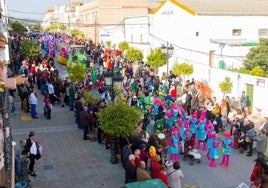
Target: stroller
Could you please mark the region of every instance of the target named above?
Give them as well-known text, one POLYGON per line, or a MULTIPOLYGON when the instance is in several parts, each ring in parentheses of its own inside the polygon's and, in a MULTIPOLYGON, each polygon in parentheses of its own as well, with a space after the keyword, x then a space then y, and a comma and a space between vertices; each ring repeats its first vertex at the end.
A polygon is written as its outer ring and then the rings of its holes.
POLYGON ((195 149, 194 148, 194 142, 191 138, 193 137, 186 137, 186 139, 181 141, 181 150, 184 156, 183 155, 183 160, 186 161, 188 157, 190 160, 190 165, 194 165, 193 164, 195 160, 198 164, 199 163, 201 162, 200 158, 201 160, 201 154, 195 149))

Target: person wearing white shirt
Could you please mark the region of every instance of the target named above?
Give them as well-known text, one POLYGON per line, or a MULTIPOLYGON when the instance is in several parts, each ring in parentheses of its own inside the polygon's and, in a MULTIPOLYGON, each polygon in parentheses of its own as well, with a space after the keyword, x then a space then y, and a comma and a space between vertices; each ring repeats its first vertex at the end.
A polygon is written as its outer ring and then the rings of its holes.
POLYGON ((55 102, 54 93, 55 95, 54 87, 51 83, 50 81, 47 86, 48 94, 49 94, 49 98, 52 104, 56 103, 55 102))
POLYGON ((29 102, 31 106, 31 117, 34 119, 38 119, 36 109, 37 103, 37 99, 36 95, 34 91, 34 88, 32 88, 31 91, 31 93, 29 97, 29 102))
POLYGON ((28 172, 31 176, 35 177, 36 175, 34 171, 35 160, 41 158, 39 157, 40 158, 37 157, 39 152, 38 153, 38 148, 36 147, 38 147, 35 141, 35 134, 32 130, 29 134, 29 137, 26 142, 25 148, 25 152, 28 153, 30 162, 29 166, 29 170, 28 172))

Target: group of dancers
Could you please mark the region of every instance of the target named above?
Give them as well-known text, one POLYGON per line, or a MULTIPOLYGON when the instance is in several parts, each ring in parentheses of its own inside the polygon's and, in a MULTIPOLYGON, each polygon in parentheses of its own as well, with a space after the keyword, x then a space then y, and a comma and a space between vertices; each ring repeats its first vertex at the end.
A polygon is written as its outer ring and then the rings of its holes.
POLYGON ((168 162, 174 163, 175 161, 179 161, 179 154, 185 152, 183 148, 187 145, 188 149, 193 150, 202 150, 206 152, 206 156, 209 161, 210 167, 215 168, 216 166, 216 160, 220 158, 220 152, 222 152, 222 159, 220 165, 229 168, 230 166, 230 157, 232 148, 234 145, 233 139, 231 137, 230 131, 223 132, 224 138, 220 141, 215 130, 214 129, 214 125, 211 120, 207 118, 206 109, 203 109, 199 111, 194 111, 191 115, 187 115, 183 106, 179 106, 177 102, 172 100, 172 98, 164 98, 166 99, 155 97, 153 103, 150 109, 151 118, 155 121, 155 132, 159 133, 164 130, 168 130, 170 134, 166 135, 168 141, 168 145, 169 155, 168 162))

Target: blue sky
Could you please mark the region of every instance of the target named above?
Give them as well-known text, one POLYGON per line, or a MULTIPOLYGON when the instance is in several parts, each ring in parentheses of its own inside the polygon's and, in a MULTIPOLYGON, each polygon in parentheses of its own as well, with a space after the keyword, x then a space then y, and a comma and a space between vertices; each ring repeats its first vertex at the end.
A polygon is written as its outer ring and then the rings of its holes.
MULTIPOLYGON (((38 20, 43 19, 47 10, 54 7, 54 5, 61 6, 61 5, 65 5, 69 0, 9 0, 7 1, 8 5, 9 15, 11 17, 26 19, 33 19, 38 20), (29 14, 31 13, 39 13, 37 14, 29 14), (25 12, 31 12, 29 13, 23 13, 25 12)), ((87 1, 79 0, 82 2, 86 2, 87 1)))

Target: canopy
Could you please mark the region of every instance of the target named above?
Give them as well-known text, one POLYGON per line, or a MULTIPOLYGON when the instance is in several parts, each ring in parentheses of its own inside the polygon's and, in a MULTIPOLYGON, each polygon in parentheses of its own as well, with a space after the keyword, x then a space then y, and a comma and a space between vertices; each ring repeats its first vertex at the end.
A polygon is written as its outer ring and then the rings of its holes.
POLYGON ((151 179, 153 180, 140 181, 132 183, 129 183, 124 186, 127 188, 168 188, 163 182, 162 180, 158 179, 151 179))

